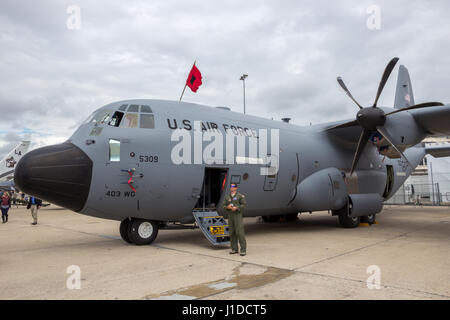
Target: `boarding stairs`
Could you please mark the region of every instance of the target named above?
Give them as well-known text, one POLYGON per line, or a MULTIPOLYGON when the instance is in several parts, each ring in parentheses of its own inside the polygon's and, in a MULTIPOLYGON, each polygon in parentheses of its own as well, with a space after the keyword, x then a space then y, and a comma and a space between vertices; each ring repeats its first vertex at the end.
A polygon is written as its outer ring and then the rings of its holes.
POLYGON ((210 243, 214 245, 230 245, 229 227, 224 217, 219 215, 215 209, 193 209, 193 215, 198 226, 201 230, 210 243))

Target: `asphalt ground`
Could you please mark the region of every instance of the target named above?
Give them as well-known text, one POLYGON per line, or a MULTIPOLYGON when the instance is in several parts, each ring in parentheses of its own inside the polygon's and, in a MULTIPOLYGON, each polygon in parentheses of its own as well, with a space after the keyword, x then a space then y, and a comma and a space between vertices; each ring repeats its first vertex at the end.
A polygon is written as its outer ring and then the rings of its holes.
POLYGON ((340 228, 337 218, 323 212, 299 215, 298 221, 290 222, 264 223, 260 218, 245 218, 245 225, 248 248, 246 256, 230 255, 228 247, 212 247, 199 230, 161 230, 152 245, 138 246, 128 244, 121 240, 119 233, 119 222, 88 217, 52 205, 39 211, 39 223, 33 227, 30 211, 22 207, 10 209, 9 222, 0 226, 0 299, 270 299, 450 299, 450 207, 413 207, 387 206, 377 217, 378 224, 350 229, 340 228))

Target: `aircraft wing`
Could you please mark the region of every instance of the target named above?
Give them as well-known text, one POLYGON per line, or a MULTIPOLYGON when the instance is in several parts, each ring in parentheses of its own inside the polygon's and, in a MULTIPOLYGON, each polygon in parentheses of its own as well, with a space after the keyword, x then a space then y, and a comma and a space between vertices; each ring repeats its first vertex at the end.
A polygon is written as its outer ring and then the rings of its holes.
POLYGON ((349 122, 355 119, 348 119, 345 120, 329 123, 322 124, 315 126, 318 131, 322 131, 327 133, 331 136, 339 139, 351 144, 357 144, 362 131, 362 129, 359 125, 342 128, 335 129, 331 131, 326 130, 349 122))
POLYGON ((435 135, 440 134, 450 134, 450 104, 438 107, 424 108, 412 110, 409 111, 412 115, 417 123, 429 134, 435 135))
POLYGON ((439 145, 429 146, 425 147, 425 152, 436 158, 445 157, 449 157, 450 155, 450 144, 447 144, 443 145, 439 145))
MULTIPOLYGON (((426 108, 414 109, 408 111, 413 117, 418 126, 422 128, 429 135, 450 135, 450 104, 446 104, 448 105, 426 108)), ((330 133, 334 136, 350 143, 357 143, 361 132, 361 127, 357 125, 351 126, 333 129, 330 133)), ((350 122, 351 120, 345 120, 336 122, 323 124, 317 127, 321 131, 326 131, 331 128, 350 122)))

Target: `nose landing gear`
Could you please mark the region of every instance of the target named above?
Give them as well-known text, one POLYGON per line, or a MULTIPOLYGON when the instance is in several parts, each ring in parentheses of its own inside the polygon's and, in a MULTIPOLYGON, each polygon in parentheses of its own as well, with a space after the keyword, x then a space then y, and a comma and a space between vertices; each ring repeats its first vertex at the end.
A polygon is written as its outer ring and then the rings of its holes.
POLYGON ((155 239, 158 233, 158 225, 153 221, 148 220, 131 218, 132 219, 126 218, 121 222, 120 227, 120 232, 122 239, 128 243, 131 243, 137 245, 147 245, 152 243, 155 239))

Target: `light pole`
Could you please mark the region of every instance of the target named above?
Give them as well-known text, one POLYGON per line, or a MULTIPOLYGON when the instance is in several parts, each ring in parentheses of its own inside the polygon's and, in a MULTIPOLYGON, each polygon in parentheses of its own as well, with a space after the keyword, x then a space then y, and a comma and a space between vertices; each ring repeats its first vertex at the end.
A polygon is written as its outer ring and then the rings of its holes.
POLYGON ((243 82, 243 96, 244 110, 244 114, 246 114, 246 110, 245 97, 245 80, 248 76, 247 74, 243 74, 240 78, 243 82))
POLYGON ((432 203, 434 206, 435 202, 435 191, 434 182, 432 166, 432 162, 430 160, 430 167, 431 181, 432 187, 431 185, 432 193, 432 203))

